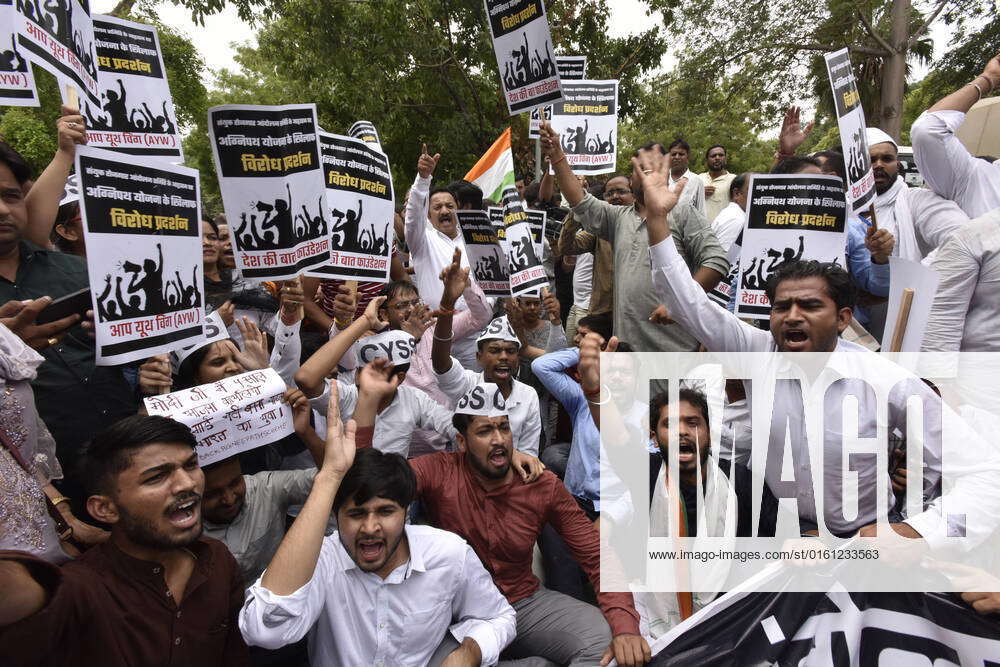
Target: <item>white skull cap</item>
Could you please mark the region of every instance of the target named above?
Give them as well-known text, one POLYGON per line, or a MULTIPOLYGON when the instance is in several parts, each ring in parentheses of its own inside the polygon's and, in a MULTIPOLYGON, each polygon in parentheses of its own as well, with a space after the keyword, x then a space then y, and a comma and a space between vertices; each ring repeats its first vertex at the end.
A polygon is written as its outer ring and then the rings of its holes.
POLYGON ((505 399, 498 385, 494 383, 487 383, 483 382, 476 385, 459 400, 455 409, 455 413, 476 416, 496 417, 508 415, 505 399))

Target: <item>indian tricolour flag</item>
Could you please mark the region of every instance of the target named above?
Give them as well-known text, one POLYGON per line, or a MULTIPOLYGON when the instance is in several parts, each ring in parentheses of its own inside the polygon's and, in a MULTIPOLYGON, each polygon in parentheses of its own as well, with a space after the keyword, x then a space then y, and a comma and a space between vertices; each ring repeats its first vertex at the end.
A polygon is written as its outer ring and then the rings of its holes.
POLYGON ((502 192, 505 187, 514 187, 515 177, 511 146, 511 129, 507 128, 473 167, 465 176, 465 180, 472 182, 481 189, 485 197, 499 203, 502 199, 502 192))

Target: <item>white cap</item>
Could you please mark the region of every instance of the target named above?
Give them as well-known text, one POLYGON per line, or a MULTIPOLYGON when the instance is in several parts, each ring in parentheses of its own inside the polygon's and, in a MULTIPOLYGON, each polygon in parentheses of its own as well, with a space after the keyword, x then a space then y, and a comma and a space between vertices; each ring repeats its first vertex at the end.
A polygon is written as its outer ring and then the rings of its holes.
POLYGON ((505 399, 498 385, 494 383, 478 383, 458 401, 454 413, 476 416, 496 417, 508 415, 505 399))
POLYGON ((477 344, 486 340, 500 340, 513 342, 520 345, 520 340, 515 333, 510 324, 507 316, 505 315, 495 319, 487 326, 476 340, 477 344))
POLYGON ((209 344, 230 338, 228 331, 217 311, 209 314, 205 317, 204 326, 204 332, 205 338, 201 341, 183 348, 172 351, 170 355, 173 372, 176 374, 184 360, 197 350, 209 344))
POLYGON ((414 337, 405 331, 397 330, 390 330, 382 333, 364 338, 357 342, 357 356, 359 364, 365 365, 376 359, 386 358, 394 367, 410 363, 415 350, 416 344, 414 337))
POLYGON ((869 147, 881 143, 892 143, 898 150, 898 144, 891 136, 879 128, 867 127, 865 131, 866 135, 867 144, 869 147))

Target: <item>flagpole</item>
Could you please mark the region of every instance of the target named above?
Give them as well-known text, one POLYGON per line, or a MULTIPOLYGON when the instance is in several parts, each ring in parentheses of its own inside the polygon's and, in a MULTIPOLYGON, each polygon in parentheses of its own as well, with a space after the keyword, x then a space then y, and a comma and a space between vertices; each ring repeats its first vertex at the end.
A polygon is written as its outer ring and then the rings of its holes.
MULTIPOLYGON (((542 177, 541 158, 540 129, 545 119, 544 110, 544 106, 538 106, 537 111, 539 118, 539 132, 535 140, 535 145, 534 176, 535 182, 540 182, 542 177)), ((529 115, 529 125, 530 123, 530 113, 529 115)))

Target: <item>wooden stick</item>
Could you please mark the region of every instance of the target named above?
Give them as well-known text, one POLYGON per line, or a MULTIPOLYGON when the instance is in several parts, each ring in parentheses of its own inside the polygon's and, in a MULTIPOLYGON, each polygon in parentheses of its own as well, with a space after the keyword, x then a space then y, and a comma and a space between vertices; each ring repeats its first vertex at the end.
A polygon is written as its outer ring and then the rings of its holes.
POLYGON ((869 211, 871 222, 871 227, 873 232, 878 231, 878 225, 877 221, 875 204, 873 202, 869 211))
MULTIPOLYGON (((357 299, 358 280, 348 280, 343 283, 348 289, 354 300, 356 309, 357 299)), ((353 320, 352 316, 352 320, 345 323, 338 321, 336 323, 339 329, 344 329, 350 325, 353 320)))
POLYGON ((76 88, 71 84, 66 84, 66 94, 67 104, 66 106, 72 109, 77 113, 79 112, 79 97, 76 88))
POLYGON ((890 347, 890 352, 900 352, 906 329, 914 295, 914 288, 904 288, 901 297, 900 307, 896 322, 893 338, 890 347))

